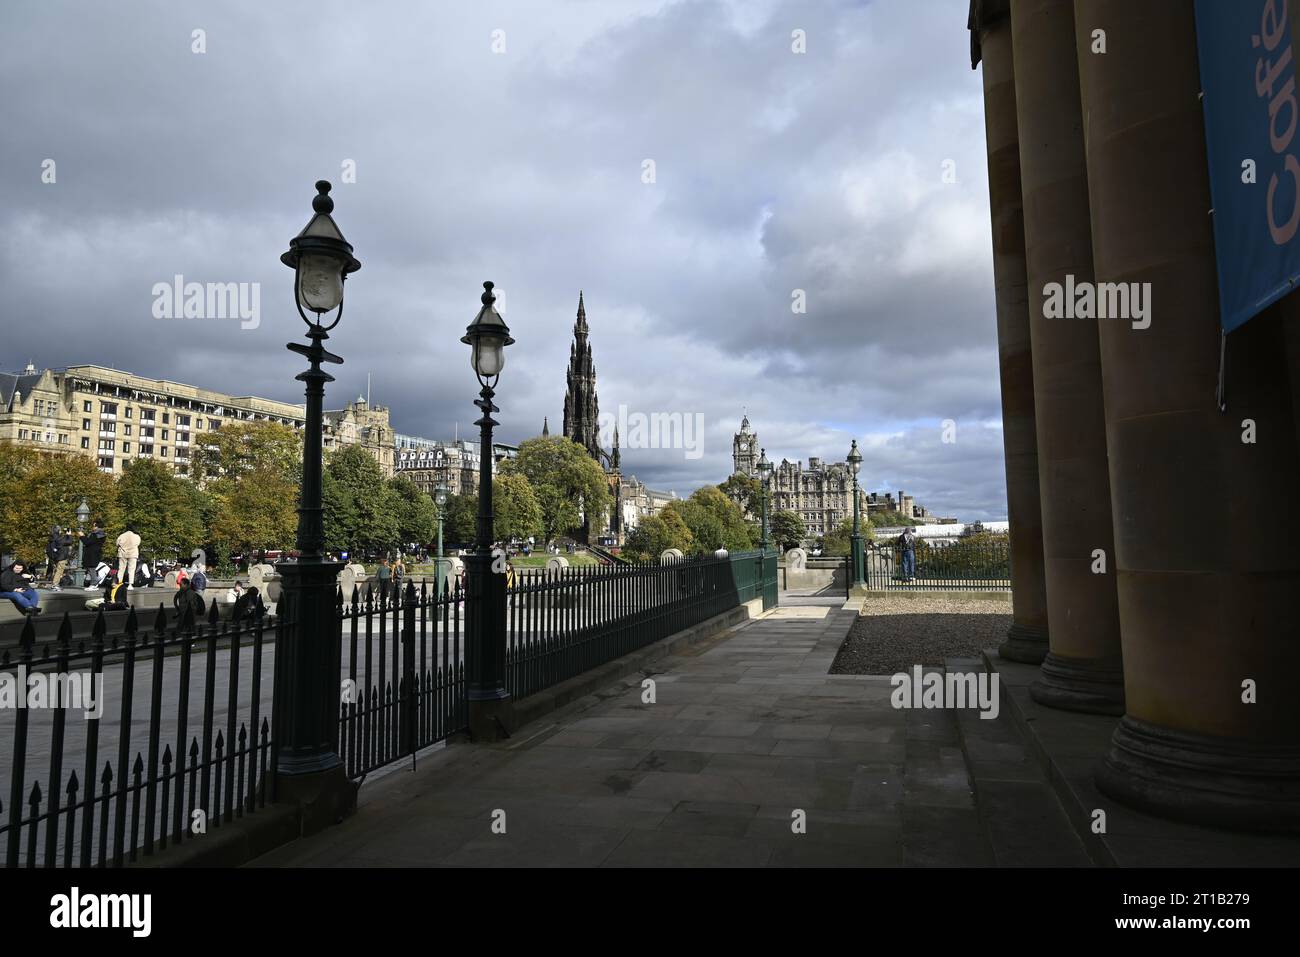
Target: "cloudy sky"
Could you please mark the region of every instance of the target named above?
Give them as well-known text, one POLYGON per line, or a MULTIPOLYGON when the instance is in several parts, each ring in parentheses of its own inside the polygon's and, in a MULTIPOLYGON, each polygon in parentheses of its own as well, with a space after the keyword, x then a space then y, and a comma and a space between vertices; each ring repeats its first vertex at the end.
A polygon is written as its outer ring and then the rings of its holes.
POLYGON ((438 439, 469 431, 476 385, 460 335, 475 313, 483 279, 496 281, 515 340, 498 392, 504 442, 537 435, 545 414, 558 429, 577 290, 585 290, 602 410, 703 416, 702 451, 624 448, 624 471, 681 494, 730 474, 732 435, 745 409, 771 459, 843 458, 853 437, 863 446, 865 487, 907 490, 940 514, 993 519, 1006 516, 980 80, 970 69, 965 0, 515 0, 511 2, 60 2, 0 4, 0 85, 5 89, 0 159, 0 368, 96 363, 234 393, 300 402, 300 360, 283 346, 302 334, 281 252, 309 217, 315 179, 334 181, 335 216, 364 266, 348 283, 346 314, 329 347, 346 357, 326 398, 336 408, 371 386, 398 430, 438 439), (153 286, 180 274, 189 282, 258 282, 261 311, 256 329, 232 319, 155 319, 153 286), (941 442, 941 422, 956 421, 956 443, 941 442), (792 311, 798 289, 807 312, 792 311))

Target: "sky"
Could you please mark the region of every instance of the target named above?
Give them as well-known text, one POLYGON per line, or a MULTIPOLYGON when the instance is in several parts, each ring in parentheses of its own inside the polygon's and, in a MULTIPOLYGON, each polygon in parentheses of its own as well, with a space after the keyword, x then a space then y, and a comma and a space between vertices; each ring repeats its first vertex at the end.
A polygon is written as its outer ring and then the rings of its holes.
POLYGON ((863 451, 862 486, 906 491, 937 514, 969 520, 1006 517, 981 83, 970 67, 965 0, 571 0, 400 2, 58 2, 0 4, 0 370, 96 363, 227 392, 301 403, 301 358, 284 348, 304 332, 292 300, 292 274, 277 258, 309 218, 316 179, 333 182, 334 216, 363 267, 347 281, 344 315, 327 346, 346 360, 327 389, 326 408, 340 408, 369 388, 398 431, 441 440, 471 433, 477 386, 461 336, 478 309, 483 280, 493 280, 514 338, 497 391, 499 440, 513 444, 560 425, 577 293, 584 292, 602 412, 681 414, 702 427, 692 448, 630 448, 624 435, 623 472, 682 495, 731 474, 732 436, 746 413, 770 459, 842 461, 855 437, 863 451), (185 283, 248 283, 259 307, 254 320, 170 314, 158 286, 185 283))

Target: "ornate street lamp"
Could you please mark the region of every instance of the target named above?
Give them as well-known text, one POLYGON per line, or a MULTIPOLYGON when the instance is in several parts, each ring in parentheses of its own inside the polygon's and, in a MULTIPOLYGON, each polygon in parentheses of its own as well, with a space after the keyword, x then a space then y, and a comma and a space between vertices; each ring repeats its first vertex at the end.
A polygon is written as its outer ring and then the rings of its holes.
POLYGON ((78 541, 78 548, 76 565, 73 571, 73 585, 77 588, 84 588, 85 584, 84 553, 84 537, 86 524, 89 520, 91 513, 89 506, 84 498, 76 511, 76 516, 79 530, 78 541))
POLYGON ((769 530, 767 500, 768 488, 771 473, 773 469, 772 463, 767 459, 764 447, 756 467, 760 475, 761 530, 760 548, 765 551, 769 544, 769 530))
POLYGON ((474 403, 484 414, 474 423, 480 427, 480 472, 476 543, 474 553, 466 558, 466 618, 469 714, 471 739, 493 741, 508 737, 513 720, 509 694, 505 687, 507 577, 504 562, 494 568, 492 489, 492 429, 498 424, 491 414, 499 409, 493 403, 494 387, 505 364, 504 348, 514 342, 504 321, 496 309, 492 282, 483 282, 482 306, 460 341, 471 347, 471 363, 481 387, 480 396, 474 403))
POLYGON ((434 498, 438 511, 438 524, 437 555, 435 563, 436 575, 435 581, 436 597, 441 598, 443 594, 445 577, 444 568, 444 548, 443 544, 444 512, 449 496, 447 488, 440 483, 436 488, 434 498))
POLYGON ((853 529, 851 539, 851 557, 854 577, 853 586, 865 588, 864 571, 864 553, 860 525, 858 478, 862 460, 862 456, 854 438, 847 460, 852 476, 853 515, 853 529))
POLYGON ((343 564, 325 559, 322 494, 322 442, 324 385, 334 379, 321 368, 322 363, 342 364, 342 358, 327 351, 322 344, 341 319, 345 279, 361 267, 331 215, 335 204, 330 197, 331 183, 321 180, 311 205, 315 214, 279 259, 294 271, 294 295, 299 314, 307 326, 308 345, 290 343, 286 348, 307 358, 310 368, 295 377, 305 383, 306 404, 303 447, 303 469, 296 540, 297 558, 276 563, 283 580, 280 616, 285 623, 276 645, 274 739, 277 745, 277 775, 288 776, 323 772, 338 767, 338 679, 341 633, 335 605, 337 575, 343 564), (336 309, 336 316, 326 325, 323 316, 336 309))

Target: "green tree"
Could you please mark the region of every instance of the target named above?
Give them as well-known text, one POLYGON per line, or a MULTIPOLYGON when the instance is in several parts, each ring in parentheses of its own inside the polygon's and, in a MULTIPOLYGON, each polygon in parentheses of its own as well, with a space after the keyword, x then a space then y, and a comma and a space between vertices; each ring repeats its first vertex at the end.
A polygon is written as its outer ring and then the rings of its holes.
POLYGON ((213 502, 209 536, 222 557, 240 553, 247 558, 251 550, 287 548, 294 540, 297 522, 298 485, 273 466, 264 466, 234 475, 228 475, 209 482, 206 488, 213 502))
POLYGON ((761 516, 761 492, 760 481, 753 477, 740 473, 734 473, 717 487, 729 498, 737 503, 745 515, 752 516, 761 516))
POLYGON ((128 463, 117 480, 117 501, 121 524, 132 526, 141 537, 143 551, 187 560, 194 549, 208 542, 207 521, 210 510, 208 496, 191 482, 176 476, 168 466, 152 459, 142 458, 128 463))
POLYGON ((437 509, 432 498, 403 475, 390 480, 388 484, 398 510, 398 537, 401 544, 412 543, 427 544, 436 537, 437 509))
POLYGON ((448 544, 469 545, 475 541, 477 532, 477 523, 478 503, 477 494, 469 493, 468 494, 448 496, 444 525, 444 539, 448 544))
MULTIPOLYGON (((852 518, 844 519, 835 529, 822 538, 823 554, 827 556, 844 556, 849 555, 853 523, 852 518)), ((872 526, 866 523, 860 523, 860 533, 864 543, 871 541, 874 537, 872 526)))
POLYGON ((807 536, 806 524, 798 514, 789 510, 781 510, 772 515, 770 521, 770 533, 779 550, 783 552, 791 548, 800 546, 807 536))
POLYGON ((890 527, 913 526, 922 523, 897 511, 878 511, 870 514, 866 523, 875 527, 890 527))
POLYGON ((659 513, 641 520, 628 535, 622 554, 635 561, 657 561, 662 553, 669 548, 677 548, 685 554, 691 554, 694 549, 693 535, 676 509, 666 508, 659 513))
POLYGON ((676 511, 692 535, 694 554, 709 554, 721 548, 731 551, 745 550, 754 547, 756 540, 756 528, 750 523, 746 522, 739 506, 715 486, 705 486, 695 491, 688 499, 671 502, 663 511, 676 511))
POLYGON ((500 542, 515 538, 522 539, 541 534, 543 526, 541 507, 527 478, 521 473, 503 472, 493 477, 493 488, 494 535, 500 542))
POLYGON ((582 446, 561 435, 528 439, 520 445, 517 458, 504 464, 502 472, 508 474, 514 472, 526 477, 533 490, 542 513, 542 535, 547 544, 559 535, 579 527, 585 515, 592 530, 602 525, 612 501, 607 478, 603 470, 582 446))
POLYGON ((398 547, 405 504, 385 480, 382 470, 371 454, 360 445, 346 445, 336 450, 329 458, 325 470, 330 477, 330 503, 325 514, 327 523, 326 532, 327 546, 352 551, 391 551, 398 547))
POLYGON ((301 433, 292 427, 269 421, 252 421, 228 424, 218 430, 204 433, 195 442, 191 452, 190 477, 201 486, 221 478, 237 480, 245 475, 253 473, 279 472, 287 479, 296 483, 301 476, 302 442, 301 433))
POLYGON ((51 526, 56 525, 76 528, 76 510, 84 498, 95 518, 102 518, 110 532, 119 531, 116 504, 116 487, 111 476, 98 470, 92 459, 78 455, 41 455, 31 449, 0 441, 0 546, 32 564, 43 561, 51 526))

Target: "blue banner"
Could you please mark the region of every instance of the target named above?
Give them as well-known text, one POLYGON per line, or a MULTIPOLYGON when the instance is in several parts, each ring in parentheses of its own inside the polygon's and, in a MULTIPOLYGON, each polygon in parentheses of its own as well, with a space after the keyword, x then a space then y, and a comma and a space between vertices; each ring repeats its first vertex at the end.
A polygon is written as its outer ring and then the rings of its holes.
POLYGON ((1300 0, 1196 0, 1195 10, 1211 192, 1222 328, 1232 331, 1295 288, 1300 279, 1300 135, 1298 124, 1296 51, 1292 24, 1300 20, 1300 0))

